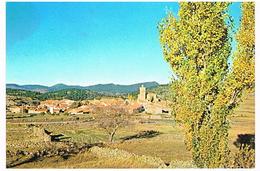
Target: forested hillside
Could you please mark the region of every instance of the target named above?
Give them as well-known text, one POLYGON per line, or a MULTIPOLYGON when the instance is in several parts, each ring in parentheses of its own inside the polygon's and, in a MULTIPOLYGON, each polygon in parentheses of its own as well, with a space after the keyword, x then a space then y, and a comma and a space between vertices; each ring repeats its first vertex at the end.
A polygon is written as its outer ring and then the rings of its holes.
POLYGON ((10 96, 25 97, 30 97, 31 99, 40 100, 45 100, 49 99, 58 100, 62 99, 79 100, 87 100, 96 98, 96 99, 106 96, 112 97, 114 95, 110 94, 101 93, 97 92, 88 90, 72 89, 66 90, 53 91, 55 92, 42 93, 24 90, 11 89, 7 89, 6 93, 10 96))

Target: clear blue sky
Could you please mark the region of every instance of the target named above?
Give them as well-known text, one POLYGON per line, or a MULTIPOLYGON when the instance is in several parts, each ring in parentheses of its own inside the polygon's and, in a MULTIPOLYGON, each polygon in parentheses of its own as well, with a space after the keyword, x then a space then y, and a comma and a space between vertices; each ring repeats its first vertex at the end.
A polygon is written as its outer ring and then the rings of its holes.
MULTIPOLYGON (((159 42, 159 37, 157 27, 158 22, 166 15, 167 9, 171 10, 176 16, 179 8, 178 3, 107 3, 55 3, 22 3, 8 2, 7 7, 7 68, 6 75, 7 83, 53 85, 57 83, 63 83, 73 85, 89 85, 103 83, 130 84, 147 81, 156 81, 160 83, 169 83, 172 74, 169 65, 164 61, 159 42)), ((231 6, 230 11, 235 20, 236 27, 238 26, 240 14, 239 4, 236 3, 231 6)))

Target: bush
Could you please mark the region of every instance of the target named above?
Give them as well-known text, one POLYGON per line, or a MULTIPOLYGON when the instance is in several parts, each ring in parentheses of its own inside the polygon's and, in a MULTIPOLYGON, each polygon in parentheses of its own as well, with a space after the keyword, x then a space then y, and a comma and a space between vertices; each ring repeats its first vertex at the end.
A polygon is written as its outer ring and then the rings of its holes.
POLYGON ((245 145, 235 154, 233 164, 232 162, 230 167, 235 168, 254 168, 255 166, 255 150, 249 146, 247 145, 245 145))
POLYGON ((196 166, 192 161, 188 161, 174 160, 173 162, 172 160, 167 168, 196 168, 196 166))

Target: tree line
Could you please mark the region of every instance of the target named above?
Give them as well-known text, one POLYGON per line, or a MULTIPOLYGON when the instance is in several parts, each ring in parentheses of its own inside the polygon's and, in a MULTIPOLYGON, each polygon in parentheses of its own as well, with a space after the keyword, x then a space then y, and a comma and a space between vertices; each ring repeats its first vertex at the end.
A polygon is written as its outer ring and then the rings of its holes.
POLYGON ((57 100, 68 99, 77 101, 80 100, 84 100, 99 99, 102 97, 116 97, 116 95, 98 92, 87 90, 75 89, 61 90, 52 92, 42 93, 25 90, 11 89, 8 88, 6 91, 6 94, 11 96, 24 97, 28 97, 35 100, 49 100, 47 99, 57 100))

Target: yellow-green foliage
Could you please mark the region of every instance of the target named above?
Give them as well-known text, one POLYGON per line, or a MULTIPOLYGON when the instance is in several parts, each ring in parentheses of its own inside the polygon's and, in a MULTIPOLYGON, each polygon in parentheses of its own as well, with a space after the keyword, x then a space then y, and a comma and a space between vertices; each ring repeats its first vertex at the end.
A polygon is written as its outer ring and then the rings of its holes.
POLYGON ((246 86, 249 90, 253 90, 255 81, 254 69, 255 57, 255 24, 254 3, 252 2, 248 2, 246 3, 242 3, 242 11, 243 15, 241 21, 241 26, 239 30, 236 39, 237 37, 238 46, 234 59, 234 65, 233 72, 232 76, 234 77, 233 82, 236 86, 237 89, 242 89, 246 86))
POLYGON ((129 94, 128 93, 127 99, 131 101, 135 99, 133 95, 129 94))
POLYGON ((231 167, 236 168, 251 168, 255 167, 255 150, 251 148, 249 148, 251 147, 246 145, 242 147, 236 154, 234 158, 234 160, 232 164, 231 162, 231 167))
POLYGON ((254 7, 252 2, 251 5, 243 5, 243 13, 242 24, 237 38, 239 46, 230 71, 228 65, 228 60, 231 55, 231 41, 230 32, 231 24, 227 10, 230 3, 222 2, 182 2, 180 5, 179 18, 175 18, 171 13, 159 24, 160 39, 165 59, 171 66, 173 71, 176 76, 172 83, 173 95, 173 113, 177 121, 181 121, 185 129, 186 138, 185 142, 188 149, 192 151, 194 163, 199 167, 227 167, 229 157, 228 138, 228 132, 229 126, 227 117, 237 105, 243 91, 254 86, 254 47, 253 32, 252 31, 254 16, 252 16, 248 6, 254 7), (245 26, 246 22, 250 26, 245 26), (250 15, 250 18, 244 17, 250 15), (251 40, 247 43, 247 39, 251 40), (247 61, 251 61, 249 65, 247 61))

